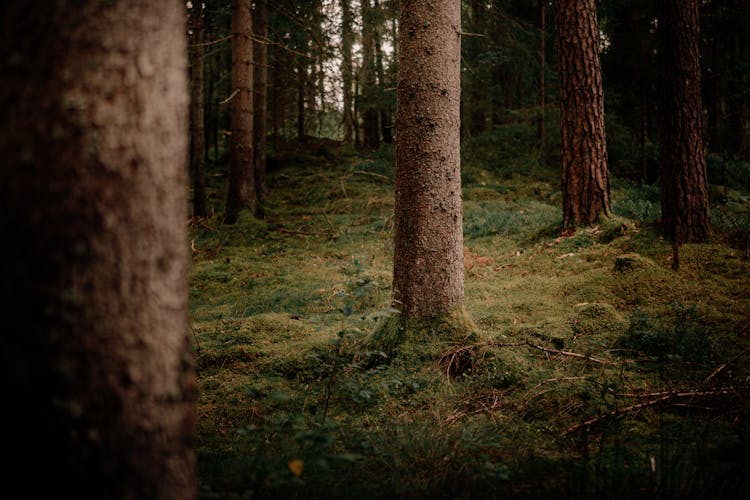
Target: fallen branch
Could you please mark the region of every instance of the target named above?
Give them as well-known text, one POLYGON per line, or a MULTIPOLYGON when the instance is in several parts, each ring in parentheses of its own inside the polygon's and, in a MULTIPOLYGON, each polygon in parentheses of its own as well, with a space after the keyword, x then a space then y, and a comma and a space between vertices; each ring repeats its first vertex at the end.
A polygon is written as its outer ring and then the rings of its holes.
MULTIPOLYGON (((608 418, 624 415, 642 409, 677 399, 709 397, 716 396, 734 394, 738 388, 733 388, 722 389, 703 391, 687 391, 683 392, 671 391, 666 391, 662 393, 652 393, 651 395, 663 394, 652 400, 617 409, 589 419, 581 423, 576 424, 568 428, 559 434, 561 438, 584 428, 588 428, 597 423, 608 418)), ((640 397, 649 396, 650 395, 643 395, 640 397)))
POLYGON ((708 383, 731 364, 741 357, 750 352, 750 348, 746 348, 746 349, 742 351, 728 361, 724 363, 714 370, 704 381, 704 383, 708 383))
POLYGON ((528 342, 524 343, 530 347, 531 347, 544 352, 582 359, 593 362, 598 364, 607 365, 615 365, 615 363, 587 355, 568 351, 547 348, 528 342))
POLYGON ((353 174, 369 175, 383 180, 390 183, 390 178, 384 175, 379 174, 371 172, 363 171, 354 171, 353 174))

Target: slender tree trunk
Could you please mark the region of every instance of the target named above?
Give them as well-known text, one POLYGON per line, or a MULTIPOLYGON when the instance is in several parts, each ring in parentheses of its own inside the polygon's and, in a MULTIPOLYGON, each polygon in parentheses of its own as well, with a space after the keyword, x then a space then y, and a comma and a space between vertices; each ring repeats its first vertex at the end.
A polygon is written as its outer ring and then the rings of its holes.
POLYGON ((699 56, 699 26, 698 5, 696 0, 662 0, 660 23, 660 122, 661 136, 660 159, 662 175, 662 221, 664 233, 674 239, 675 244, 704 241, 710 234, 710 224, 706 176, 706 166, 703 151, 702 128, 701 80, 699 56))
POLYGON ((399 69, 397 89, 396 191, 395 206, 394 303, 405 318, 426 319, 443 315, 462 304, 464 287, 461 184, 460 165, 460 1, 400 0, 399 69))
POLYGON ((203 217, 207 216, 206 197, 206 173, 205 154, 206 150, 204 108, 204 74, 203 59, 204 55, 203 44, 204 39, 203 28, 203 10, 200 4, 195 4, 190 10, 190 18, 192 31, 191 62, 191 168, 194 183, 193 196, 193 217, 203 217))
POLYGON ((225 223, 234 223, 241 211, 246 209, 257 215, 258 206, 256 197, 253 146, 253 69, 252 15, 249 0, 233 0, 232 25, 232 77, 231 112, 231 159, 228 194, 225 219, 225 223))
POLYGON ((599 33, 595 0, 558 0, 556 5, 560 82, 562 182, 563 206, 563 222, 565 229, 594 224, 600 215, 610 215, 610 182, 607 161, 606 141, 604 123, 604 102, 598 42, 599 33))
POLYGON ((546 123, 546 6, 547 0, 539 0, 539 27, 540 43, 539 60, 540 64, 539 77, 539 102, 540 108, 537 128, 537 132, 540 148, 544 149, 546 130, 545 131, 546 123))
POLYGON ((81 1, 75 3, 34 1, 5 3, 2 8, 3 30, 0 34, 0 107, 4 116, 0 126, 0 233, 13 239, 0 246, 0 296, 4 334, 0 358, 5 432, 2 450, 4 490, 29 498, 126 499, 190 499, 195 497, 193 447, 196 381, 191 359, 187 302, 187 145, 189 105, 185 5, 175 0, 81 1))
POLYGON ((378 148, 380 144, 380 134, 378 120, 378 110, 375 102, 376 73, 373 16, 371 0, 361 0, 362 32, 362 56, 361 83, 363 134, 363 146, 367 149, 373 150, 378 148))
POLYGON ((352 64, 352 48, 353 42, 352 19, 352 14, 350 0, 340 0, 340 6, 342 13, 342 40, 341 44, 342 52, 342 62, 341 67, 343 83, 343 111, 344 143, 352 143, 355 124, 352 109, 353 102, 352 89, 353 85, 352 78, 353 69, 352 64))
POLYGON ((379 4, 379 0, 374 0, 374 12, 377 13, 377 21, 374 25, 373 34, 377 76, 377 88, 380 96, 378 109, 381 135, 384 142, 388 144, 392 143, 391 122, 391 117, 383 96, 386 86, 384 65, 381 34, 382 22, 382 12, 379 4))
POLYGON ((268 59, 267 55, 268 19, 267 0, 256 0, 254 23, 255 38, 261 42, 254 42, 254 58, 255 64, 254 81, 254 122, 253 127, 254 141, 253 146, 256 195, 261 201, 266 195, 266 151, 267 129, 267 73, 268 59))
POLYGON ((307 76, 307 71, 302 57, 298 56, 297 59, 297 136, 300 143, 304 142, 305 138, 305 95, 307 76))

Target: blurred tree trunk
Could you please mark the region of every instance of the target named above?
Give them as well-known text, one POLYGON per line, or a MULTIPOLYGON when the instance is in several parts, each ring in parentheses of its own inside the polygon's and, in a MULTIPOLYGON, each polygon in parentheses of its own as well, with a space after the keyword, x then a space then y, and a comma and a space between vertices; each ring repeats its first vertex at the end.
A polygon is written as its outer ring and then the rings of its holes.
POLYGON ((673 239, 675 244, 704 241, 710 234, 710 223, 706 175, 706 165, 703 151, 702 130, 701 80, 699 54, 699 21, 697 0, 662 0, 659 22, 660 38, 660 130, 661 136, 660 159, 662 175, 662 221, 664 234, 673 239))
POLYGON ((249 0, 233 0, 232 9, 232 91, 230 95, 231 111, 231 157, 227 203, 225 218, 225 223, 234 223, 241 211, 246 209, 257 215, 258 206, 257 202, 253 158, 253 67, 252 17, 249 0))
POLYGON ((353 140, 353 135, 355 123, 352 108, 353 102, 352 90, 353 84, 352 80, 353 76, 352 57, 353 36, 352 25, 352 14, 350 0, 340 0, 340 7, 342 11, 342 43, 341 41, 342 59, 341 67, 343 82, 343 111, 344 143, 351 143, 353 140))
POLYGON ((595 0, 558 0, 556 6, 556 20, 558 40, 560 87, 562 181, 563 207, 563 224, 566 229, 594 224, 601 215, 610 215, 610 189, 604 121, 604 101, 598 42, 599 33, 595 0))
POLYGON ((185 4, 176 0, 80 1, 75 4, 32 0, 5 3, 1 9, 4 28, 0 33, 0 109, 4 110, 0 133, 0 233, 13 239, 0 246, 0 290, 5 334, 0 359, 3 396, 9 404, 3 412, 3 487, 26 498, 131 499, 139 498, 190 499, 195 497, 193 446, 196 386, 189 339, 186 220, 188 215, 187 182, 189 107, 185 4))
POLYGON ((464 288, 460 147, 460 1, 401 0, 400 7, 398 79, 397 88, 396 195, 395 204, 394 305, 406 318, 425 319, 443 315, 462 304, 464 288))
POLYGON ((266 151, 267 129, 267 73, 268 59, 267 55, 268 25, 268 0, 256 0, 254 22, 254 32, 256 40, 253 44, 254 48, 254 99, 253 128, 254 140, 253 145, 256 194, 259 201, 264 199, 266 192, 266 151))
POLYGON ((194 182, 193 197, 193 217, 203 217, 207 216, 206 197, 206 152, 204 106, 204 68, 203 64, 204 52, 204 34, 203 30, 204 20, 203 8, 196 4, 190 10, 189 16, 192 34, 190 53, 191 83, 191 167, 194 182))

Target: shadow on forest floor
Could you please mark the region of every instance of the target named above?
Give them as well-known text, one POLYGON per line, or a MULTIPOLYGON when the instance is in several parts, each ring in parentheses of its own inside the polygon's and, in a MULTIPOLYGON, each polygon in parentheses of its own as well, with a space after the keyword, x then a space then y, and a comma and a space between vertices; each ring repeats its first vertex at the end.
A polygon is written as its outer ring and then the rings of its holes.
MULTIPOLYGON (((536 168, 532 175, 494 171, 468 164, 464 166, 466 306, 485 341, 479 346, 453 346, 442 358, 470 351, 473 367, 458 377, 446 377, 442 364, 387 357, 364 350, 362 340, 390 315, 393 203, 392 164, 388 150, 363 158, 332 148, 320 154, 279 157, 269 180, 266 222, 244 217, 234 226, 221 225, 219 216, 194 222, 192 232, 191 309, 200 382, 198 458, 201 498, 478 498, 509 496, 520 498, 736 497, 750 493, 748 397, 750 390, 750 265, 741 251, 717 242, 682 247, 680 272, 670 271, 671 246, 658 236, 658 191, 616 180, 613 194, 615 209, 622 216, 596 227, 561 236, 560 194, 555 173, 536 168)), ((714 207, 714 213, 748 214, 748 199, 735 195, 714 207)), ((221 177, 211 177, 214 206, 220 211, 221 177)))

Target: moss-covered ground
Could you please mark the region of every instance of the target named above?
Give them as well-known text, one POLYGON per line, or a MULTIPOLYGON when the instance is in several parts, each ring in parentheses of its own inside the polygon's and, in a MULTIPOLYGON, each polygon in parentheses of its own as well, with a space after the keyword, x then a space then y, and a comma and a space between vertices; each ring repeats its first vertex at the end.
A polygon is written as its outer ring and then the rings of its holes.
MULTIPOLYGON (((658 236, 658 190, 615 179, 613 197, 616 216, 597 227, 561 234, 560 193, 556 173, 533 159, 512 172, 464 160, 466 308, 478 332, 465 343, 449 343, 418 357, 373 350, 368 339, 391 320, 393 163, 388 150, 363 158, 345 150, 275 155, 264 222, 244 216, 233 226, 221 224, 222 177, 211 176, 211 200, 217 216, 192 222, 191 312, 200 388, 198 428, 198 464, 201 498, 701 498, 736 498, 750 494, 750 267, 745 248, 727 236, 734 225, 720 225, 713 243, 682 246, 679 271, 671 271, 671 245, 658 236)), ((725 189, 712 208, 715 216, 739 221, 750 212, 747 196, 725 189)))

